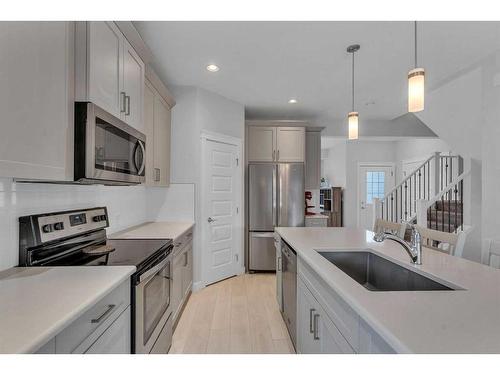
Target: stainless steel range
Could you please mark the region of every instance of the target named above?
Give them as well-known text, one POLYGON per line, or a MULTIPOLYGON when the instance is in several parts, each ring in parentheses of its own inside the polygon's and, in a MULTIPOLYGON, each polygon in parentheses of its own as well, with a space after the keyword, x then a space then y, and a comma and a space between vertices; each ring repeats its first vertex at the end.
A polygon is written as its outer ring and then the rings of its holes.
POLYGON ((20 266, 99 266, 132 265, 138 267, 131 279, 132 309, 132 353, 167 353, 171 345, 172 329, 171 308, 172 240, 143 239, 139 240, 127 239, 107 239, 105 228, 110 226, 106 207, 95 208, 33 215, 19 218, 19 248, 20 266))

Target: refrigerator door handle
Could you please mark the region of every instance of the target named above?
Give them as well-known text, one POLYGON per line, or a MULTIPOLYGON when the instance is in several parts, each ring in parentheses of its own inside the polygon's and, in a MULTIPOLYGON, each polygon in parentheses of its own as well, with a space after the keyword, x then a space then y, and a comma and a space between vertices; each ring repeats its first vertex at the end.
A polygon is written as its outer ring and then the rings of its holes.
POLYGON ((277 192, 276 185, 276 166, 273 167, 272 184, 272 209, 273 223, 273 227, 277 226, 277 211, 276 200, 277 202, 276 196, 277 192))
POLYGON ((278 226, 281 226, 281 220, 282 200, 282 183, 281 179, 282 173, 280 166, 281 165, 277 165, 278 170, 277 177, 277 198, 278 202, 277 213, 277 220, 278 226))

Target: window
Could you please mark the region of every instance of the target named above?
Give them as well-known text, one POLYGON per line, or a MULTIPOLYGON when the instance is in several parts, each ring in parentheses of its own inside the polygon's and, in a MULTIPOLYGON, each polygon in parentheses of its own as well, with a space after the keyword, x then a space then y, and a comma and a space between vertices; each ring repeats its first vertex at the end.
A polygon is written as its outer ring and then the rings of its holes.
POLYGON ((366 191, 366 204, 372 204, 374 198, 378 198, 383 199, 385 192, 385 172, 381 171, 367 171, 366 178, 366 184, 367 182, 366 191))

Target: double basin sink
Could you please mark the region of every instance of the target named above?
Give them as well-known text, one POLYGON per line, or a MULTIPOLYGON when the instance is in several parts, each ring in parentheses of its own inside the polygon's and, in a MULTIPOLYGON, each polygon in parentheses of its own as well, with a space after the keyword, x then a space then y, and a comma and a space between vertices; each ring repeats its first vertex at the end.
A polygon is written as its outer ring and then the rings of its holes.
POLYGON ((318 253, 368 290, 373 291, 447 291, 459 289, 450 287, 433 280, 409 269, 390 261, 367 250, 352 250, 348 251, 318 251, 318 253))

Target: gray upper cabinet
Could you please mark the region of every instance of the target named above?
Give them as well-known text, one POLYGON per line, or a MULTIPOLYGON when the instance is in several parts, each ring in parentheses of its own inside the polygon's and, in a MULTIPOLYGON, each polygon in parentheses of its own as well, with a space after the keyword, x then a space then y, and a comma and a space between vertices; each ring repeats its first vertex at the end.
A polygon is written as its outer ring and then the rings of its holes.
POLYGON ((147 140, 146 157, 146 184, 150 186, 159 186, 168 187, 170 183, 170 159, 171 137, 171 107, 150 82, 147 79, 144 88, 144 113, 145 131, 147 140))
POLYGON ((277 127, 276 144, 276 161, 281 162, 304 162, 305 158, 305 128, 301 127, 277 127))
POLYGON ((321 131, 306 131, 306 148, 305 171, 305 186, 306 190, 320 189, 321 173, 321 131))
POLYGON ((143 107, 145 64, 121 32, 114 22, 106 21, 92 21, 88 22, 77 22, 76 31, 76 48, 75 52, 76 80, 75 84, 76 100, 81 101, 91 101, 138 130, 144 133, 143 114, 143 107))
POLYGON ((0 61, 0 111, 2 115, 2 135, 0 139, 0 176, 24 179, 73 180, 73 120, 74 26, 74 22, 1 22, 0 27, 0 47, 2 54, 0 61))
POLYGON ((275 147, 276 143, 276 127, 269 127, 253 126, 248 128, 248 160, 251 162, 271 162, 275 161, 276 153, 275 147))
POLYGON ((249 126, 247 133, 247 153, 249 162, 304 162, 305 156, 305 127, 267 126, 249 126))

